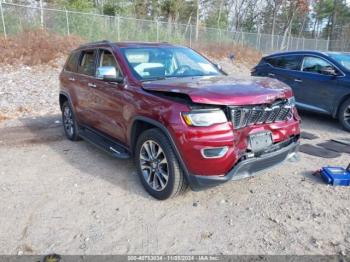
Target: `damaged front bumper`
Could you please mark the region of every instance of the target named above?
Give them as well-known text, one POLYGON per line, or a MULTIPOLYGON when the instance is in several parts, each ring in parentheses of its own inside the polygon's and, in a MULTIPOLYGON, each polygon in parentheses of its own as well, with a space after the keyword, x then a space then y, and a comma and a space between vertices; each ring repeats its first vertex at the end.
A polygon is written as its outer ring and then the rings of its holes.
POLYGON ((286 141, 274 145, 275 150, 267 152, 258 156, 249 156, 242 159, 224 176, 210 176, 188 175, 188 181, 192 189, 196 191, 206 188, 216 186, 231 180, 237 180, 257 175, 258 173, 273 167, 287 160, 294 162, 298 160, 298 154, 299 144, 298 137, 294 137, 286 141))

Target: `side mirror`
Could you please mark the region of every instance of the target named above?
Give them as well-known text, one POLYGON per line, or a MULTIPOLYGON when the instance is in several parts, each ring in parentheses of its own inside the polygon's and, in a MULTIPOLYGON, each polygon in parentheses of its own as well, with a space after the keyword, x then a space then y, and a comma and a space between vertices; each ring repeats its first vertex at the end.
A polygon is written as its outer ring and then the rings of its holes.
POLYGON ((117 76, 117 72, 115 67, 111 66, 100 66, 102 67, 98 67, 96 71, 96 76, 98 79, 110 82, 124 83, 124 78, 119 76, 117 76))

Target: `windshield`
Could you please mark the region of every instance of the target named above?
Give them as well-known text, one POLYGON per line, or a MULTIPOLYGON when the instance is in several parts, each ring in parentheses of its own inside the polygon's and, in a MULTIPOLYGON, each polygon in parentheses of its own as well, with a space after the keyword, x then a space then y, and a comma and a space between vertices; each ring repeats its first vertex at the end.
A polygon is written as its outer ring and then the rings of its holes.
POLYGON ((329 56, 335 60, 344 67, 348 70, 350 70, 350 54, 344 53, 328 53, 329 56))
POLYGON ((134 76, 138 79, 144 81, 162 79, 174 77, 208 76, 217 75, 221 74, 219 70, 211 63, 203 57, 191 49, 183 47, 140 47, 136 48, 122 48, 122 52, 134 76))

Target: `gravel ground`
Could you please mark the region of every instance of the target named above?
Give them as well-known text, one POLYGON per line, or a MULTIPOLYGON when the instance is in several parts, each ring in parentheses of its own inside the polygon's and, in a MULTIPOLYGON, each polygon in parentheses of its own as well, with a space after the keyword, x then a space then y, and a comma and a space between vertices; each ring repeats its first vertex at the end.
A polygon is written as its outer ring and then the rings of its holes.
MULTIPOLYGON (((65 61, 65 58, 60 58, 47 65, 28 66, 24 65, 0 65, 0 72, 3 72, 0 76, 0 119, 12 119, 18 117, 43 116, 43 115, 59 113, 58 96, 58 90, 59 86, 58 81, 58 76, 65 61)), ((242 65, 238 63, 233 63, 228 59, 224 59, 218 61, 229 74, 238 74, 249 75, 250 70, 246 65, 242 65)))
POLYGON ((63 58, 52 63, 54 66, 45 65, 33 66, 32 67, 24 65, 0 65, 0 116, 0 120, 5 118, 26 117, 36 115, 36 116, 41 115, 59 113, 58 98, 58 75, 64 62, 63 58))
MULTIPOLYGON (((0 121, 0 200, 0 254, 43 254, 53 252, 67 254, 236 254, 350 254, 350 188, 326 186, 318 177, 311 176, 313 172, 324 165, 346 165, 349 161, 349 155, 343 154, 340 158, 327 160, 302 154, 298 163, 286 163, 266 172, 260 176, 229 183, 201 192, 189 191, 177 198, 162 202, 154 200, 143 189, 137 177, 132 160, 116 160, 84 141, 74 143, 65 139, 57 112, 57 78, 58 68, 32 68, 18 67, 16 72, 8 67, 0 77, 1 113, 13 119, 0 121), (31 86, 39 87, 40 92, 31 91, 31 86), (28 118, 13 118, 16 116, 32 116, 28 118), (27 110, 18 110, 21 106, 27 110)), ((303 130, 317 134, 320 138, 310 142, 315 144, 331 138, 349 137, 348 133, 342 131, 336 121, 324 116, 302 113, 303 130)))

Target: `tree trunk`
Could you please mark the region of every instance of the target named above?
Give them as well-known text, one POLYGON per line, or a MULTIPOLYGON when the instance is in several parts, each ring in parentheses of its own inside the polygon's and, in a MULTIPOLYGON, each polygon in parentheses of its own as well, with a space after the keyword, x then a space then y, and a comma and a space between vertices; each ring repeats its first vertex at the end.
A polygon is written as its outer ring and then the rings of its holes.
POLYGON ((287 47, 288 51, 290 49, 290 45, 292 38, 291 40, 292 36, 291 34, 292 26, 290 26, 289 29, 289 33, 287 34, 289 34, 287 43, 287 47))
POLYGON ((197 6, 196 15, 196 27, 195 36, 195 40, 198 41, 199 33, 199 0, 196 1, 197 6))
POLYGON ((219 12, 217 22, 217 28, 220 28, 220 23, 222 10, 223 0, 220 1, 219 12))
POLYGON ((301 37, 303 33, 306 21, 307 16, 305 15, 303 19, 302 25, 299 32, 298 38, 302 38, 301 37))
POLYGON ((287 38, 288 33, 291 25, 294 18, 295 13, 294 10, 290 19, 287 24, 286 28, 285 28, 282 40, 280 49, 283 50, 284 50, 287 38))
POLYGON ((334 4, 331 18, 331 23, 330 34, 330 38, 331 40, 335 39, 334 34, 335 25, 336 21, 337 11, 337 5, 338 1, 336 0, 334 0, 334 4))
POLYGON ((312 37, 315 38, 316 38, 316 27, 318 20, 317 16, 316 18, 313 26, 313 30, 312 37))
POLYGON ((271 32, 271 50, 275 49, 274 48, 274 41, 275 27, 276 17, 277 7, 275 4, 273 11, 272 29, 271 32))
POLYGON ((188 29, 191 25, 192 16, 192 12, 191 12, 187 23, 186 26, 185 31, 185 35, 187 35, 188 29))
POLYGON ((304 16, 303 20, 302 25, 299 32, 297 42, 297 50, 299 47, 299 43, 303 33, 304 29, 307 16, 304 16))
POLYGON ((173 20, 172 15, 170 12, 168 15, 168 38, 169 40, 171 35, 172 29, 172 22, 173 20))
POLYGON ((40 17, 41 27, 43 30, 44 26, 44 21, 43 6, 43 0, 40 0, 40 17))

